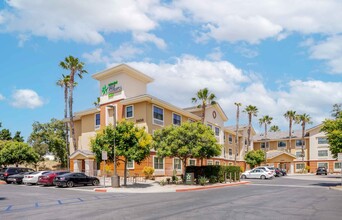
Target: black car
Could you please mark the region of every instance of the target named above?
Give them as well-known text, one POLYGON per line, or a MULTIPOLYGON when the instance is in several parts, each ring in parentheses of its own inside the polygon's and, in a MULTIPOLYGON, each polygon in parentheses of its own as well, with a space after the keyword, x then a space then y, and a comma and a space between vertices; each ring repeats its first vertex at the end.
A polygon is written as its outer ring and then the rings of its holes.
POLYGON ((95 177, 91 177, 86 175, 83 173, 69 173, 61 175, 60 175, 56 177, 55 176, 54 183, 57 187, 62 187, 66 186, 68 187, 72 187, 76 185, 86 185, 90 184, 95 186, 99 185, 99 179, 95 177))
POLYGON ((316 175, 323 175, 321 174, 327 175, 327 169, 324 167, 318 167, 316 171, 316 175))
POLYGON ((286 169, 280 169, 280 171, 281 171, 283 176, 286 176, 287 174, 287 173, 286 169))
POLYGON ((13 175, 25 172, 29 172, 34 171, 34 170, 30 168, 16 167, 9 167, 7 168, 3 168, 0 173, 0 180, 3 180, 7 182, 5 183, 9 183, 7 181, 7 178, 11 175, 13 175))
POLYGON ((8 184, 13 183, 18 184, 22 184, 23 182, 24 175, 26 175, 34 173, 34 171, 30 171, 32 172, 25 172, 21 173, 8 176, 7 181, 6 181, 8 184))

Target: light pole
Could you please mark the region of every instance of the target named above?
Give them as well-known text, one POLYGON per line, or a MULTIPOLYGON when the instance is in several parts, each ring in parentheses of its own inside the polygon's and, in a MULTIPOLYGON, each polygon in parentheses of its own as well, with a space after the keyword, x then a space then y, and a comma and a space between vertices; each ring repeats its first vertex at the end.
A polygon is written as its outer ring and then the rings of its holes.
POLYGON ((114 188, 116 188, 120 187, 120 178, 117 174, 116 163, 116 157, 115 152, 116 142, 115 138, 116 124, 116 106, 111 106, 113 109, 113 120, 114 134, 114 138, 112 151, 113 155, 113 161, 114 173, 111 180, 113 189, 114 188))

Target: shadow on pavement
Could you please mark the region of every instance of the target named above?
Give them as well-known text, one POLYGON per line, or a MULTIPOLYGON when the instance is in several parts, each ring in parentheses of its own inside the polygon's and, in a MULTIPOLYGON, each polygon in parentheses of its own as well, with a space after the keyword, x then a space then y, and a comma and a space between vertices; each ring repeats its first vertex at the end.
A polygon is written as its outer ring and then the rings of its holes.
POLYGON ((341 185, 341 183, 335 182, 331 182, 329 183, 326 182, 322 183, 318 183, 312 184, 310 185, 318 186, 329 187, 333 187, 341 185))

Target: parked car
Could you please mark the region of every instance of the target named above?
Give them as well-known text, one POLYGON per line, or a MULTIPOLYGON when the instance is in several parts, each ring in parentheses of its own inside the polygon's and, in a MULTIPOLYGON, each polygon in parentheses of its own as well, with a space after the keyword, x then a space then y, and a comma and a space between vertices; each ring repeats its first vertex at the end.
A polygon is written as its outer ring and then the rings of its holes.
POLYGON ((324 167, 318 167, 316 171, 316 175, 323 175, 321 174, 327 175, 327 173, 328 173, 326 168, 324 167))
POLYGON ((253 178, 258 179, 269 179, 274 177, 273 173, 271 171, 267 171, 263 169, 259 168, 255 168, 255 169, 247 171, 246 171, 241 175, 241 179, 253 178))
POLYGON ((69 171, 53 171, 51 172, 50 172, 39 177, 38 180, 38 184, 44 185, 45 186, 54 185, 53 182, 55 177, 59 175, 63 175, 64 174, 69 173, 69 171))
POLYGON ((95 177, 91 177, 86 175, 83 173, 69 173, 61 175, 60 175, 56 177, 55 176, 54 183, 57 187, 62 187, 66 186, 68 187, 72 187, 76 185, 86 185, 90 184, 95 186, 99 185, 99 179, 95 177))
POLYGON ((275 169, 275 176, 278 177, 283 176, 283 174, 281 170, 282 169, 276 168, 275 169))
POLYGON ((39 172, 35 172, 27 175, 24 175, 23 182, 25 184, 38 184, 38 180, 39 176, 46 174, 52 171, 37 171, 39 172))
POLYGON ((11 175, 17 174, 25 172, 29 172, 34 171, 34 170, 30 168, 16 167, 9 167, 7 168, 3 168, 0 172, 0 180, 2 180, 6 181, 6 183, 10 183, 8 182, 7 182, 7 178, 11 175))
POLYGON ((34 171, 30 171, 32 172, 25 172, 17 174, 11 175, 7 178, 7 183, 22 184, 23 182, 24 175, 26 175, 34 173, 34 171))
POLYGON ((280 171, 281 171, 283 176, 286 176, 287 174, 287 173, 286 169, 280 169, 280 171))
POLYGON ((275 175, 275 171, 274 167, 264 166, 260 166, 253 169, 262 169, 266 171, 267 172, 271 172, 274 177, 275 175))

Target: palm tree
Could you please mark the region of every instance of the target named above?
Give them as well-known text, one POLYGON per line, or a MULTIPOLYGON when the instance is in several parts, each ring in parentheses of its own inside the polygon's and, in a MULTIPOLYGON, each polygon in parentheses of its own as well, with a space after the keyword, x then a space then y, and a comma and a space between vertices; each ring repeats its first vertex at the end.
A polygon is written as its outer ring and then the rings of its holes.
POLYGON ((216 100, 215 102, 216 97, 215 94, 209 92, 207 88, 205 88, 200 90, 199 90, 196 95, 198 96, 192 98, 192 102, 195 103, 200 102, 202 103, 197 106, 198 108, 202 108, 202 114, 201 118, 203 124, 205 120, 205 113, 207 105, 212 105, 216 104, 216 100))
POLYGON ((279 126, 276 125, 272 125, 269 130, 269 132, 277 132, 281 131, 279 127, 279 126))
POLYGON ((247 130, 248 138, 248 144, 247 151, 248 151, 251 145, 251 134, 252 122, 252 118, 253 116, 257 117, 258 109, 256 106, 249 105, 242 111, 248 114, 248 123, 249 121, 248 128, 248 132, 247 130))
POLYGON ((235 156, 234 165, 236 165, 237 160, 238 144, 238 137, 239 121, 239 117, 240 109, 239 109, 242 104, 240 103, 235 102, 235 103, 233 104, 237 106, 236 119, 236 130, 235 134, 236 132, 235 143, 235 156))
POLYGON ((284 116, 289 122, 289 143, 288 152, 290 152, 292 148, 292 127, 293 123, 296 119, 296 111, 290 110, 288 110, 284 115, 284 116))
POLYGON ((73 91, 75 84, 75 75, 78 75, 81 80, 83 78, 83 74, 87 73, 87 72, 84 68, 84 63, 79 61, 79 59, 72 56, 67 56, 64 61, 61 61, 59 65, 64 69, 70 71, 69 78, 70 76, 69 83, 69 114, 70 120, 71 134, 73 145, 75 151, 78 149, 76 143, 73 114, 73 91))
POLYGON ((92 104, 94 104, 94 106, 98 108, 100 104, 100 97, 97 97, 96 101, 92 104))
POLYGON ((312 124, 311 118, 308 114, 304 113, 304 114, 296 116, 295 121, 296 123, 301 125, 302 127, 302 139, 301 143, 302 155, 302 161, 303 167, 302 172, 304 172, 304 167, 305 169, 304 162, 304 150, 305 138, 304 140, 305 134, 305 130, 306 124, 312 124))
POLYGON ((259 124, 260 126, 264 125, 264 137, 265 153, 265 161, 266 163, 267 156, 267 152, 266 154, 267 150, 267 125, 270 125, 273 119, 273 118, 267 115, 266 115, 261 118, 259 118, 259 124))

